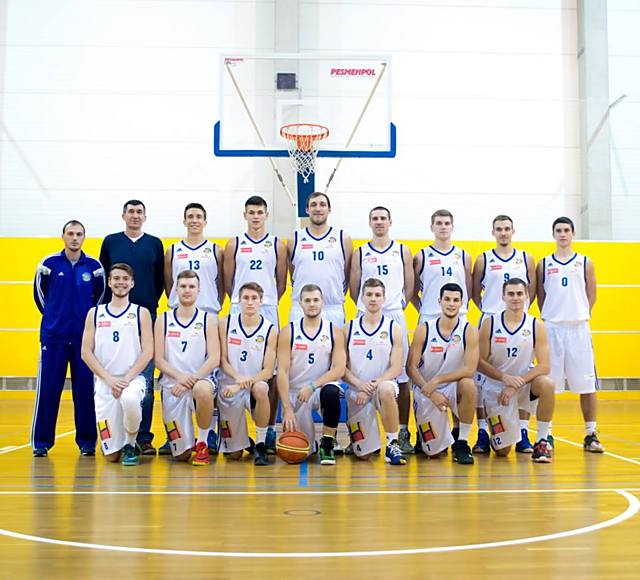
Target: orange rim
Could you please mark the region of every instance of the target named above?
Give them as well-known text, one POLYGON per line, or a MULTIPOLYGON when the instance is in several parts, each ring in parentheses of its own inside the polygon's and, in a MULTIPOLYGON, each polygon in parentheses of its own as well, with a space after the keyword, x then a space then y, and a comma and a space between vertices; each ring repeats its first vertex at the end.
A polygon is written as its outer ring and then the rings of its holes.
POLYGON ((295 123, 282 126, 280 130, 281 136, 289 141, 294 141, 296 150, 308 151, 312 149, 315 142, 323 140, 329 136, 329 129, 322 125, 307 123, 295 123), (300 133, 301 130, 308 131, 305 133, 300 133))

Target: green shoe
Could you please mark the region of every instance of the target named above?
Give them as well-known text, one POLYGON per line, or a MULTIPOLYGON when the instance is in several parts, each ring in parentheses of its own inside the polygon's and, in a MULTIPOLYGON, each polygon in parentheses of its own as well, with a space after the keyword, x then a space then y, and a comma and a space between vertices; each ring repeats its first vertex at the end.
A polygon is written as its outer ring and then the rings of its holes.
POLYGON ((410 434, 408 430, 407 431, 401 430, 399 434, 398 443, 403 455, 414 454, 415 452, 414 448, 410 440, 410 434))
POLYGON ((456 440, 453 445, 453 461, 460 464, 471 465, 475 462, 470 448, 467 441, 461 440, 456 440))
POLYGON ((320 443, 319 451, 320 465, 336 465, 336 460, 333 447, 334 447, 334 440, 332 437, 328 437, 322 436, 320 443))
POLYGON ((552 449, 554 448, 554 440, 553 435, 549 434, 547 438, 547 442, 549 447, 552 449))
POLYGON ((139 465, 139 456, 134 446, 127 444, 123 447, 121 454, 121 462, 123 466, 135 466, 139 465))

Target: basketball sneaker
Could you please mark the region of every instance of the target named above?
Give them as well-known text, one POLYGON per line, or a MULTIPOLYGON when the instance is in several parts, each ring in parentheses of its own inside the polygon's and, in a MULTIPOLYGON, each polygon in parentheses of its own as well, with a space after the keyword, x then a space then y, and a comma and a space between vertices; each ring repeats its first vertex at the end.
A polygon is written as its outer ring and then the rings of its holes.
POLYGON ((197 466, 202 466, 209 465, 209 453, 208 444, 203 441, 196 443, 195 450, 195 454, 192 460, 192 465, 197 466))
POLYGON ((48 452, 47 448, 43 447, 39 447, 41 448, 34 448, 33 451, 33 457, 46 457, 48 456, 48 452))
POLYGON ((550 432, 547 437, 547 441, 550 448, 553 449, 554 449, 554 438, 552 434, 550 432))
POLYGON ((403 454, 414 454, 415 452, 414 448, 410 440, 410 434, 408 430, 401 430, 399 434, 399 439, 398 443, 401 450, 403 454))
POLYGON ((208 433, 207 438, 207 445, 209 454, 217 455, 219 452, 218 439, 218 435, 215 430, 211 429, 208 433))
POLYGON ((547 439, 541 439, 534 445, 532 453, 532 461, 540 463, 552 463, 552 450, 549 446, 547 439))
POLYGON ((88 447, 81 447, 80 450, 80 455, 86 457, 96 456, 95 455, 95 448, 87 446, 88 447))
POLYGON ((254 465, 259 466, 264 466, 269 465, 269 461, 266 452, 265 443, 259 443, 255 445, 254 458, 254 465))
MULTIPOLYGON (((146 456, 156 455, 156 449, 150 441, 139 441, 138 444, 142 455, 148 455, 146 456)), ((165 444, 167 447, 168 452, 167 454, 171 455, 171 450, 169 446, 169 441, 167 440, 165 444)), ((163 454, 165 453, 160 453, 163 454)))
POLYGON ((354 455, 353 444, 350 442, 346 448, 344 448, 344 452, 343 450, 344 455, 354 455))
POLYGON ((595 432, 585 436, 583 444, 583 449, 588 452, 595 453, 604 453, 604 448, 598 438, 595 432))
POLYGON ((125 444, 122 450, 121 458, 121 462, 123 466, 135 466, 139 465, 139 456, 136 451, 135 447, 129 444, 125 444))
POLYGON ((385 462, 389 463, 392 465, 405 465, 406 461, 399 446, 398 441, 394 439, 391 443, 386 446, 385 453, 385 462))
POLYGON ((268 455, 276 455, 276 431, 270 426, 267 431, 265 442, 265 450, 268 455))
POLYGON ((457 440, 453 445, 453 461, 460 464, 464 464, 469 465, 474 463, 474 459, 467 441, 463 440, 457 440))
POLYGON ((341 456, 345 454, 345 450, 342 446, 340 442, 336 437, 334 440, 334 444, 333 451, 336 456, 339 455, 341 456))
POLYGON ((333 437, 323 436, 320 441, 319 451, 320 465, 336 465, 336 460, 334 452, 334 443, 335 441, 333 437))
POLYGON ((478 429, 478 435, 477 440, 473 448, 472 452, 475 454, 488 454, 490 451, 490 440, 487 431, 483 429, 478 429))
POLYGON ((515 448, 517 452, 527 454, 533 453, 533 446, 530 441, 528 437, 528 430, 523 428, 521 431, 521 440, 517 443, 515 448))

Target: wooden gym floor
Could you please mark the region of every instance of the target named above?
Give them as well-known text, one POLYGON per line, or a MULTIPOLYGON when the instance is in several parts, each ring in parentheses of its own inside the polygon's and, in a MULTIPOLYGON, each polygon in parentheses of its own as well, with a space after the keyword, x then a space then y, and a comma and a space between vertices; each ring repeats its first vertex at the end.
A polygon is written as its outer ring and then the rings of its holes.
MULTIPOLYGON (((555 422, 556 456, 552 465, 533 465, 528 456, 480 457, 472 467, 454 465, 449 457, 433 461, 411 456, 405 467, 386 466, 381 458, 365 463, 351 457, 339 458, 337 467, 321 467, 313 462, 296 467, 278 462, 271 467, 255 468, 249 458, 239 463, 218 458, 208 469, 176 464, 164 457, 146 459, 137 469, 108 464, 101 458, 80 458, 73 440, 71 402, 64 399, 58 426, 59 439, 47 459, 33 459, 28 445, 33 394, 4 392, 0 394, 0 565, 4 578, 211 577, 368 578, 519 577, 637 578, 640 574, 640 393, 602 393, 599 415, 601 438, 608 451, 605 455, 584 454, 580 444, 583 434, 577 399, 567 394, 559 398, 555 422)), ((159 410, 156 406, 156 433, 160 432, 159 410)))

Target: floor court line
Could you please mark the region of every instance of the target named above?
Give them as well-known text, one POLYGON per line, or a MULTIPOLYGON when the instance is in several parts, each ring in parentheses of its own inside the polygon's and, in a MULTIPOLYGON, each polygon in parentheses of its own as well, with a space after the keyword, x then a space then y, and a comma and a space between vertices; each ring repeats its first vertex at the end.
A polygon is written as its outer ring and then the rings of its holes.
POLYGON ((537 536, 474 544, 457 545, 410 549, 358 551, 344 552, 224 552, 149 548, 77 542, 31 535, 0 529, 0 535, 16 539, 54 545, 106 551, 166 555, 189 556, 263 559, 320 558, 400 556, 463 551, 520 545, 559 539, 581 535, 613 526, 623 522, 637 514, 640 509, 640 500, 626 491, 618 489, 614 491, 625 498, 628 504, 625 511, 610 519, 599 523, 570 530, 537 536))
MULTIPOLYGON (((603 455, 615 458, 619 460, 634 464, 640 466, 640 461, 630 458, 612 453, 608 451, 604 451, 603 455)), ((583 445, 554 435, 554 440, 562 442, 578 448, 583 448, 583 445)))
MULTIPOLYGON (((31 443, 27 443, 19 446, 12 446, 6 447, 0 450, 0 455, 20 450, 26 448, 31 447, 31 443)), ((75 429, 67 432, 56 435, 55 438, 56 439, 62 438, 75 433, 75 429)))

